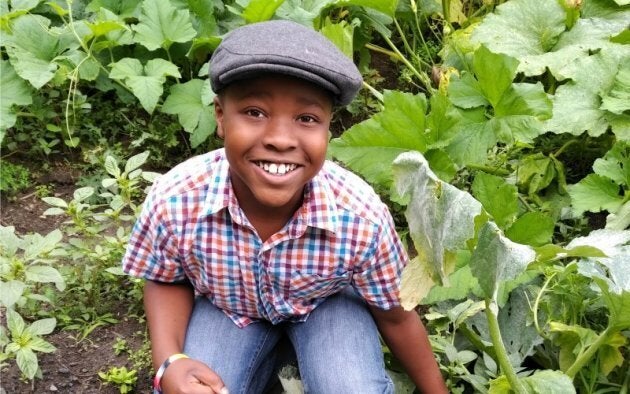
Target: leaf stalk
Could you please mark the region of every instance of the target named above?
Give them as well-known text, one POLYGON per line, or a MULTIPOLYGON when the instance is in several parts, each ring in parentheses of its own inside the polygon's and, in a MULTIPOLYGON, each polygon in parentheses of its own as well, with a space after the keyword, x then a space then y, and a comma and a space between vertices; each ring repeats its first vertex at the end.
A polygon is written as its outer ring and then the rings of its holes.
POLYGON ((492 299, 488 298, 485 300, 486 306, 485 311, 489 325, 490 335, 497 358, 497 360, 503 374, 505 374, 510 385, 516 394, 527 394, 527 391, 519 380, 513 367, 509 359, 505 346, 503 342, 497 317, 494 311, 498 309, 496 302, 492 299))

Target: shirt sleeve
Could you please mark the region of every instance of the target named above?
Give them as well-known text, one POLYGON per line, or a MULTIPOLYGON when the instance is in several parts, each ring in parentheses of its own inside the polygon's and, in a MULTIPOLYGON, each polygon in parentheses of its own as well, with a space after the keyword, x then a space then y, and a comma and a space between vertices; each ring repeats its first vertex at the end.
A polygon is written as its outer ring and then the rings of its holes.
POLYGON ((122 264, 124 272, 133 276, 150 280, 169 283, 183 281, 186 277, 182 267, 177 238, 174 227, 168 219, 168 201, 160 197, 159 181, 154 184, 145 201, 142 211, 133 228, 122 264))
POLYGON ((384 310, 388 310, 400 305, 400 287, 402 271, 408 262, 408 258, 401 241, 395 230, 393 220, 386 206, 383 204, 382 224, 376 228, 371 247, 362 264, 356 268, 353 277, 353 285, 356 290, 369 304, 384 310))

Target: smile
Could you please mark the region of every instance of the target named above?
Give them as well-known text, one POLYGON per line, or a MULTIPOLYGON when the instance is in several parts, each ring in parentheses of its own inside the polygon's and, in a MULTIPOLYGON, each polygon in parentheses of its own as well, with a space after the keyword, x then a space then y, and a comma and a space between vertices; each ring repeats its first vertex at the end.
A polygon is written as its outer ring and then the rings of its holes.
POLYGON ((268 173, 274 175, 283 175, 288 173, 294 170, 298 167, 296 164, 287 164, 283 163, 277 164, 278 163, 261 162, 257 162, 256 165, 263 170, 268 173))

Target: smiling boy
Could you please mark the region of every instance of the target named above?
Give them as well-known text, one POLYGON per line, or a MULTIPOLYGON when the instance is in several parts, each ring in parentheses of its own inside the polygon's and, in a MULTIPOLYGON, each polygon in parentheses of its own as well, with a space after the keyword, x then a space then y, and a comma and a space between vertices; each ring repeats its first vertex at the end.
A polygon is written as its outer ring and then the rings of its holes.
POLYGON ((442 393, 447 391, 418 314, 401 309, 399 297, 400 273, 408 261, 386 206, 364 181, 325 158, 333 106, 349 104, 361 86, 361 77, 353 62, 316 31, 288 21, 271 21, 246 26, 230 32, 212 56, 210 77, 217 96, 214 102, 218 136, 224 140, 224 148, 185 161, 160 178, 151 189, 134 230, 122 265, 126 273, 146 279, 144 301, 156 371, 155 390, 167 393, 262 393, 274 372, 280 338, 288 338, 295 354, 306 393, 392 393, 394 387, 385 370, 378 332, 422 392, 442 393))

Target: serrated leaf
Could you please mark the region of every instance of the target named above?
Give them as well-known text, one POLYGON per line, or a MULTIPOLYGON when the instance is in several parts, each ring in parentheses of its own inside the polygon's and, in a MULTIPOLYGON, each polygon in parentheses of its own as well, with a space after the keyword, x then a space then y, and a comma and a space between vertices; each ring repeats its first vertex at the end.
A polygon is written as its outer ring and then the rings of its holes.
POLYGON ((540 246, 551 242, 555 226, 555 220, 543 212, 535 211, 525 213, 514 222, 505 232, 506 236, 514 242, 535 246, 540 246))
POLYGON ((459 77, 455 77, 451 79, 447 88, 449 97, 453 104, 461 108, 466 109, 489 105, 490 104, 486 98, 478 80, 474 78, 472 74, 466 73, 459 77))
POLYGON ((600 109, 609 111, 620 116, 625 112, 630 110, 630 64, 626 62, 621 64, 610 91, 606 95, 602 97, 602 104, 600 109))
POLYGON ((128 174, 137 169, 145 163, 149 156, 150 152, 149 151, 145 151, 141 153, 136 155, 135 155, 128 159, 125 165, 125 172, 128 174))
POLYGON ((555 133, 569 133, 575 135, 579 135, 586 131, 592 136, 598 136, 604 133, 611 127, 613 132, 621 139, 630 139, 630 114, 617 115, 601 108, 601 94, 605 95, 611 91, 619 65, 630 61, 630 50, 620 48, 616 51, 603 51, 591 56, 582 57, 574 62, 575 70, 573 80, 559 87, 553 97, 553 116, 547 123, 546 128, 555 133))
POLYGON ((147 112, 152 113, 163 92, 163 85, 166 79, 166 76, 181 77, 177 67, 171 62, 161 59, 150 59, 144 67, 138 59, 128 58, 124 58, 112 65, 112 69, 110 73, 110 78, 119 79, 124 80, 127 85, 138 99, 143 107, 147 112))
POLYGON ((14 255, 18 249, 22 245, 22 241, 20 239, 15 233, 15 226, 9 226, 5 227, 0 225, 0 256, 5 256, 10 257, 14 255))
POLYGON ((450 143, 445 149, 446 151, 456 164, 463 166, 474 164, 485 164, 488 159, 488 150, 498 142, 495 134, 493 130, 487 126, 487 121, 484 115, 485 110, 482 108, 479 109, 466 111, 466 115, 457 127, 459 131, 455 135, 450 143))
POLYGON ((159 48, 168 49, 174 42, 184 43, 192 40, 197 34, 192 26, 188 10, 179 10, 174 7, 170 0, 144 0, 142 4, 142 12, 138 19, 139 23, 132 28, 136 32, 135 39, 136 41, 150 50, 155 50, 159 48))
POLYGON ((475 218, 482 210, 481 204, 470 195, 439 179, 431 170, 427 162, 419 152, 408 152, 400 155, 394 162, 393 168, 396 192, 408 203, 405 214, 409 226, 410 234, 420 259, 424 260, 431 269, 433 280, 438 283, 445 283, 447 275, 452 268, 448 266, 453 263, 454 252, 465 247, 468 240, 474 236, 475 218))
POLYGON ((26 326, 23 319, 19 313, 12 309, 7 309, 6 311, 7 323, 7 327, 10 332, 12 337, 15 338, 21 336, 26 326))
POLYGON ((529 195, 533 195, 549 186, 555 177, 556 175, 556 168, 551 158, 545 156, 541 153, 538 153, 526 156, 521 160, 517 169, 517 184, 520 188, 525 190, 529 195))
POLYGON ((610 151, 602 158, 597 159, 593 165, 593 169, 596 174, 612 179, 616 184, 630 186, 630 143, 623 141, 617 141, 610 151))
MULTIPOLYGON (((18 76, 10 62, 6 60, 0 59, 0 85, 3 87, 0 90, 0 130, 5 130, 13 126, 16 120, 16 115, 12 107, 15 105, 28 105, 32 103, 31 90, 27 82, 22 79, 18 76)), ((3 141, 0 137, 0 143, 3 141)))
POLYGON ((24 251, 24 259, 29 260, 34 259, 42 254, 52 251, 62 239, 63 235, 59 229, 55 229, 45 236, 36 233, 24 237, 25 242, 24 251))
POLYGON ((540 394, 571 394, 576 392, 572 379, 565 374, 559 371, 545 370, 535 372, 531 375, 526 377, 519 378, 525 388, 530 392, 540 394))
POLYGON ((64 280, 59 271, 52 267, 48 266, 35 265, 33 266, 29 266, 25 271, 25 275, 27 280, 35 282, 44 283, 59 283, 63 284, 64 280))
POLYGON ((518 60, 509 56, 493 53, 484 46, 480 46, 480 48, 475 51, 473 59, 473 70, 479 83, 479 87, 485 97, 493 107, 497 107, 498 103, 511 85, 516 74, 516 70, 518 66, 518 60))
POLYGON ((503 178, 482 172, 479 172, 475 177, 472 186, 472 193, 475 198, 482 203, 485 210, 489 213, 500 228, 505 228, 511 224, 516 218, 518 211, 518 192, 516 186, 507 183, 503 178))
POLYGON ((569 192, 572 202, 572 209, 575 215, 582 215, 585 211, 595 212, 599 212, 603 210, 610 212, 616 212, 622 205, 624 201, 622 196, 619 195, 619 186, 611 180, 596 174, 590 174, 576 184, 569 186, 569 192))
POLYGON ((322 34, 335 44, 346 56, 352 59, 354 51, 353 48, 354 26, 346 21, 342 21, 339 23, 332 23, 328 17, 322 27, 321 26, 320 33, 322 34))
POLYGON ((58 66, 53 60, 60 52, 59 39, 50 34, 48 28, 51 20, 41 16, 28 14, 15 19, 12 24, 12 34, 3 34, 3 41, 10 61, 18 75, 32 84, 35 88, 39 89, 53 78, 58 66))
POLYGON ((31 350, 38 352, 47 353, 51 353, 56 351, 57 349, 51 344, 40 337, 34 337, 29 341, 28 346, 31 350))
POLYGON ((33 379, 39 367, 37 357, 33 351, 27 348, 21 347, 16 353, 16 362, 19 368, 25 376, 29 379, 33 379))
POLYGON ((177 115, 179 121, 187 132, 193 134, 194 140, 191 136, 191 146, 196 147, 203 142, 214 132, 216 125, 216 121, 214 117, 214 106, 204 102, 209 99, 203 99, 202 95, 210 88, 207 82, 199 79, 194 79, 183 84, 174 85, 171 89, 171 93, 166 99, 161 109, 165 113, 177 115))
POLYGON ((26 286, 23 282, 16 280, 12 280, 7 282, 0 281, 0 304, 6 308, 11 308, 21 297, 23 293, 26 286))
POLYGON ((50 334, 54 329, 56 325, 56 318, 44 318, 46 319, 41 319, 34 322, 29 325, 25 330, 30 333, 37 336, 50 334))
POLYGON ((499 286, 502 282, 516 278, 520 274, 526 269, 527 265, 535 259, 536 255, 534 251, 531 247, 515 243, 511 241, 503 235, 497 226, 492 222, 487 222, 482 228, 479 234, 477 245, 472 254, 470 262, 471 269, 484 292, 486 297, 496 299, 499 286))
POLYGON ((93 187, 89 186, 85 186, 87 187, 83 187, 76 189, 73 193, 73 199, 78 202, 84 201, 85 200, 93 195, 95 191, 93 187))
POLYGON ((384 96, 384 110, 369 119, 354 126, 343 133, 341 137, 333 139, 330 144, 329 151, 336 158, 374 183, 386 186, 391 185, 392 177, 390 165, 397 156, 403 152, 413 150, 425 153, 427 146, 427 142, 425 134, 425 124, 426 100, 423 95, 415 95, 398 91, 385 91, 384 96))
POLYGON ((102 8, 106 9, 124 19, 128 18, 137 17, 139 14, 141 0, 92 0, 86 8, 86 10, 93 12, 97 12, 102 8))

